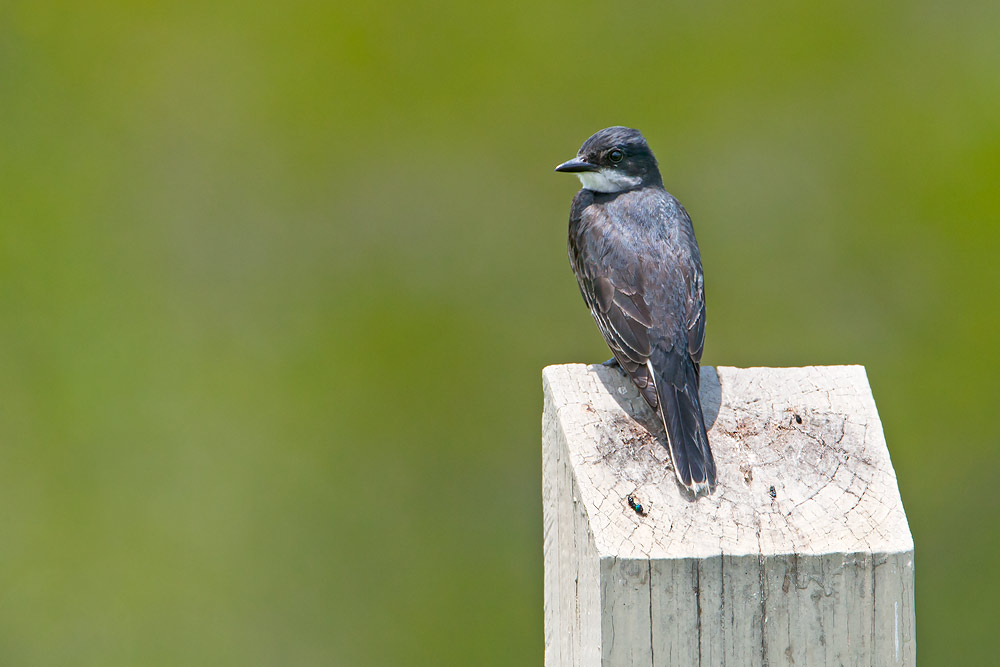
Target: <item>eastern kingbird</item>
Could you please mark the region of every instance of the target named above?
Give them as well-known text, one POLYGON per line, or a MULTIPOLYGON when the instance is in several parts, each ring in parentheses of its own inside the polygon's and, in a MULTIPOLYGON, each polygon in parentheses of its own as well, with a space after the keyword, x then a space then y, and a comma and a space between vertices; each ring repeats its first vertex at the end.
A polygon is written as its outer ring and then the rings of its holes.
POLYGON ((612 127, 597 132, 584 143, 575 158, 556 167, 556 171, 577 174, 583 186, 573 199, 569 223, 569 258, 584 299, 617 362, 663 421, 677 478, 697 496, 715 486, 716 468, 709 445, 699 396, 700 364, 705 335, 705 306, 702 263, 690 218, 680 203, 665 190, 656 160, 641 132, 625 127, 612 127))

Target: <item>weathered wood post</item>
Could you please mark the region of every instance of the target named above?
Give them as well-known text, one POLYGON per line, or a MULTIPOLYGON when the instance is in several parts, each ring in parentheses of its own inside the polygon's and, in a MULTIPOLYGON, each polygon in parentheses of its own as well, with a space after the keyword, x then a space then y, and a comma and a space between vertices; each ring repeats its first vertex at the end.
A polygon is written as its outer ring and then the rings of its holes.
POLYGON ((695 501, 675 481, 660 424, 619 370, 601 366, 563 365, 544 369, 543 468, 545 666, 690 665, 911 665, 915 664, 913 546, 875 404, 863 366, 749 369, 703 367, 701 395, 719 477, 716 492, 695 501))

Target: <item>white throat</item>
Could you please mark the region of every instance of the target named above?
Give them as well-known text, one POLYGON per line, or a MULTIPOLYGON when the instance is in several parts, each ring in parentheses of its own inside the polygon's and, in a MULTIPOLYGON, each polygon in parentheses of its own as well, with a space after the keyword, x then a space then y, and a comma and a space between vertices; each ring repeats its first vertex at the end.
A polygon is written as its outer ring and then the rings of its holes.
POLYGON ((637 176, 629 176, 617 170, 605 168, 595 172, 580 172, 576 173, 582 184, 583 188, 596 192, 607 193, 614 193, 629 189, 641 183, 641 178, 637 176))

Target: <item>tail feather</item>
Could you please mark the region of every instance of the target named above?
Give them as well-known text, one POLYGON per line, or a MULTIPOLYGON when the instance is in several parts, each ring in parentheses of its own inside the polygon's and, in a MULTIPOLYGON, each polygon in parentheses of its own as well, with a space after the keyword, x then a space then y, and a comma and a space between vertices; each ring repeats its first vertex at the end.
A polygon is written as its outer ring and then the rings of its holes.
POLYGON ((668 378, 653 372, 651 363, 648 370, 653 374, 660 414, 668 439, 668 445, 676 474, 680 482, 697 494, 711 489, 716 483, 716 467, 709 445, 699 395, 699 380, 696 365, 685 360, 680 363, 683 368, 668 378))

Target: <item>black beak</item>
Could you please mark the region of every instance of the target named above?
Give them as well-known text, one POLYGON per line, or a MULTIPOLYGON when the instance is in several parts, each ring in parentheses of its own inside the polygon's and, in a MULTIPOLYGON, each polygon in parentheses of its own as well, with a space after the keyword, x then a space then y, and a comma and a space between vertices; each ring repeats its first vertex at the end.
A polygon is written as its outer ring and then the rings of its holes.
POLYGON ((566 172, 570 173, 583 172, 592 172, 599 171, 599 167, 579 157, 577 157, 560 165, 555 168, 555 172, 566 172))

